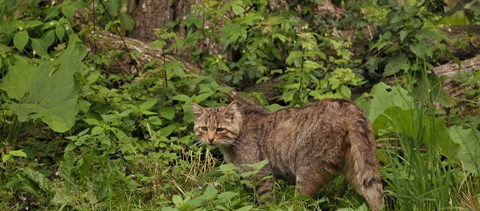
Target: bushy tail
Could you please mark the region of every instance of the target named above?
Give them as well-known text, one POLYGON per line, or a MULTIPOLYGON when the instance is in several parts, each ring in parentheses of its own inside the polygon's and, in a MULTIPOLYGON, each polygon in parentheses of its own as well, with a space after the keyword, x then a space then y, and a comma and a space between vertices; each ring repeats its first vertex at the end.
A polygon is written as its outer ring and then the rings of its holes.
POLYGON ((376 154, 376 146, 372 127, 364 115, 361 115, 360 117, 351 122, 348 131, 348 140, 350 144, 350 149, 346 151, 345 162, 345 167, 344 171, 347 179, 354 185, 357 192, 365 198, 370 208, 376 211, 382 209, 382 184, 379 170, 380 166, 376 154))

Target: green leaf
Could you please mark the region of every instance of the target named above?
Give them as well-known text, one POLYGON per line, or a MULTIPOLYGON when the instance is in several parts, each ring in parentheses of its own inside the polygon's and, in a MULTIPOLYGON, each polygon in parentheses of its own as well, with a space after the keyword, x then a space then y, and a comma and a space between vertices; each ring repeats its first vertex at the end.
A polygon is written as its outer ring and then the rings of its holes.
POLYGON ((223 26, 221 30, 221 35, 220 40, 224 47, 228 47, 231 43, 233 43, 244 40, 247 36, 247 29, 238 23, 228 23, 223 26))
POLYGON ((218 194, 216 203, 224 203, 229 200, 239 195, 239 193, 227 191, 228 192, 223 192, 219 194, 218 194))
POLYGON ((303 53, 300 51, 291 51, 287 58, 286 57, 286 62, 288 65, 292 65, 292 63, 294 67, 301 67, 301 66, 303 59, 303 53))
POLYGON ((177 61, 171 61, 164 64, 165 71, 166 69, 168 79, 170 79, 175 76, 182 77, 182 78, 185 77, 184 68, 183 64, 177 61))
POLYGON ((209 200, 211 200, 215 198, 216 198, 217 194, 218 194, 218 190, 216 190, 216 188, 212 185, 208 185, 204 192, 203 191, 203 196, 209 200))
POLYGON ((163 107, 160 109, 160 113, 164 118, 168 120, 172 120, 174 118, 175 114, 175 109, 171 107, 163 107))
POLYGON ((48 46, 47 45, 42 39, 33 38, 31 39, 32 43, 32 47, 34 51, 35 54, 37 54, 42 57, 46 57, 48 56, 48 52, 47 50, 48 46))
POLYGON ((25 23, 25 28, 36 28, 34 27, 40 26, 44 24, 44 22, 37 20, 29 20, 31 21, 27 21, 23 22, 25 23))
POLYGON ((457 153, 457 157, 462 161, 463 166, 465 170, 472 173, 479 174, 480 172, 480 133, 477 129, 469 128, 465 129, 460 126, 453 126, 449 128, 451 139, 460 146, 457 153))
POLYGON ((219 166, 219 171, 223 172, 221 173, 226 173, 235 172, 237 168, 234 164, 230 163, 226 163, 228 164, 223 164, 219 166))
POLYGON ((245 10, 241 4, 241 2, 237 1, 233 1, 232 4, 231 8, 234 14, 237 15, 242 15, 245 11, 245 10))
POLYGON ((173 96, 172 99, 185 102, 191 102, 191 98, 188 96, 183 94, 180 94, 173 96))
POLYGON ((112 16, 117 16, 119 12, 119 10, 121 6, 122 1, 120 0, 109 0, 108 3, 107 7, 108 11, 111 15, 112 16))
POLYGON ((75 7, 72 5, 66 5, 62 7, 62 12, 66 18, 73 19, 74 14, 75 10, 75 7))
POLYGON ((7 154, 6 155, 2 155, 2 162, 4 163, 8 161, 9 159, 10 161, 11 155, 7 154))
POLYGON ((77 37, 70 37, 67 49, 59 56, 57 60, 41 60, 38 66, 33 66, 20 60, 20 65, 15 67, 19 67, 23 66, 27 67, 25 70, 9 71, 2 84, 8 95, 21 100, 21 102, 11 104, 11 109, 18 117, 20 121, 24 122, 30 119, 40 119, 44 122, 53 130, 57 132, 64 132, 70 129, 75 123, 75 117, 78 111, 77 103, 78 91, 73 78, 73 74, 83 69, 85 65, 81 62, 86 55, 86 47, 81 43, 77 37), (16 84, 22 84, 20 90, 12 91, 16 84), (34 78, 26 75, 26 73, 32 73, 37 76, 34 78))
POLYGON ((156 125, 162 125, 162 120, 157 116, 150 116, 147 121, 149 124, 156 125))
POLYGON ((370 94, 364 94, 355 101, 362 107, 366 114, 368 118, 371 122, 375 122, 376 118, 386 110, 386 109, 397 106, 404 110, 412 108, 413 99, 409 93, 404 89, 399 86, 390 86, 382 82, 375 85, 372 89, 370 94))
POLYGON ((133 31, 134 27, 134 21, 132 17, 130 15, 122 14, 119 18, 121 28, 127 31, 133 31))
POLYGON ((148 110, 152 108, 158 101, 158 99, 148 99, 143 103, 139 106, 139 107, 144 110, 148 110))
POLYGON ((65 27, 64 29, 63 25, 60 25, 55 28, 55 33, 57 37, 60 41, 62 41, 65 35, 65 27))
POLYGON ((425 58, 426 54, 427 56, 427 52, 426 50, 428 46, 427 46, 423 44, 411 44, 409 47, 412 52, 418 57, 421 58, 425 58))
POLYGON ((11 150, 9 153, 9 155, 17 157, 27 157, 26 153, 22 151, 24 150, 22 149, 20 150, 11 150))
POLYGON ((249 211, 253 209, 253 206, 252 205, 249 205, 242 207, 236 210, 237 211, 249 211))
POLYGON ((39 196, 41 196, 45 194, 52 195, 53 195, 54 192, 52 187, 51 186, 49 181, 46 177, 46 176, 37 171, 33 170, 29 168, 24 168, 21 175, 25 185, 35 194, 39 196))
POLYGON ((409 32, 405 30, 401 30, 403 31, 400 31, 400 38, 401 42, 403 42, 405 38, 409 33, 409 32))
POLYGON ((351 92, 350 88, 349 88, 346 86, 345 85, 341 85, 339 91, 342 96, 347 99, 349 99, 351 96, 351 92))
POLYGON ((172 134, 174 130, 178 128, 179 126, 178 122, 173 124, 169 124, 168 126, 164 127, 161 129, 160 128, 161 135, 166 137, 172 134))
POLYGON ((199 95, 193 97, 194 100, 193 101, 197 103, 200 103, 204 101, 215 93, 211 92, 206 92, 208 93, 203 93, 199 95))
POLYGON ((25 47, 29 40, 29 35, 27 31, 21 31, 17 33, 16 33, 13 40, 14 45, 19 51, 23 51, 24 47, 25 47))
POLYGON ((91 131, 91 134, 92 136, 96 135, 101 134, 105 131, 104 130, 103 128, 99 126, 95 126, 91 131))
POLYGON ((31 88, 33 84, 37 81, 39 72, 38 72, 37 68, 30 64, 29 64, 27 60, 23 59, 18 59, 8 72, 5 77, 2 84, 2 88, 6 91, 9 98, 14 99, 20 101, 31 88))
POLYGON ((385 68, 385 72, 382 74, 385 76, 389 76, 393 75, 397 73, 401 70, 406 70, 410 68, 409 60, 408 59, 406 55, 402 53, 397 53, 399 54, 396 54, 390 58, 385 68))
POLYGON ((180 207, 183 202, 183 200, 181 196, 177 195, 173 195, 172 198, 172 200, 175 205, 175 206, 180 207))
POLYGON ((87 118, 82 120, 87 123, 89 125, 93 125, 97 126, 101 124, 100 123, 97 119, 91 118, 87 118))
POLYGON ((51 30, 50 30, 44 33, 41 38, 44 42, 47 48, 51 46, 54 43, 55 39, 55 33, 53 29, 51 30))
POLYGON ((257 171, 258 171, 268 164, 270 162, 267 159, 265 160, 263 160, 259 162, 251 164, 245 164, 243 165, 251 168, 252 168, 257 171))

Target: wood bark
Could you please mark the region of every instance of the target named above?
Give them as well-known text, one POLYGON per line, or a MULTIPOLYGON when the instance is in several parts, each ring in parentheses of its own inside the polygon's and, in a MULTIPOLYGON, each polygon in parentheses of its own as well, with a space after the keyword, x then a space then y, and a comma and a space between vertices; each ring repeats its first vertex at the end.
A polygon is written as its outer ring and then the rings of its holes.
POLYGON ((465 92, 473 88, 473 85, 463 87, 459 84, 453 79, 456 74, 461 73, 473 74, 476 71, 480 71, 480 54, 471 58, 461 61, 460 65, 452 62, 442 65, 435 67, 429 71, 440 77, 444 76, 448 78, 443 84, 443 88, 448 92, 451 97, 461 98, 465 98, 465 92))
MULTIPOLYGON (((135 28, 128 36, 142 41, 149 42, 155 40, 155 35, 154 33, 155 29, 165 26, 166 23, 177 20, 183 20, 190 12, 192 6, 201 1, 199 0, 160 0, 129 0, 127 3, 127 13, 135 19, 135 28)), ((181 34, 185 33, 181 26, 177 33, 181 34)))

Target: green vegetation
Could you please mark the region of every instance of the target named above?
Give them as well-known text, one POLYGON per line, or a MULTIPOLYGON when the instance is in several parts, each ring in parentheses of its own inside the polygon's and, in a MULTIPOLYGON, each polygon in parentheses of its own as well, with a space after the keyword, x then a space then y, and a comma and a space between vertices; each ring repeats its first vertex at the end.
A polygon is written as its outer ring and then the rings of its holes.
MULTIPOLYGON (((193 116, 190 106, 191 102, 209 106, 222 105, 230 101, 226 94, 235 89, 242 90, 254 84, 274 81, 274 88, 281 93, 275 100, 266 99, 262 93, 243 93, 272 111, 285 107, 302 106, 312 101, 331 97, 351 98, 354 87, 364 86, 373 88, 356 99, 374 126, 379 147, 378 154, 382 167, 385 207, 390 210, 480 210, 480 138, 478 109, 480 102, 480 70, 454 78, 462 86, 471 86, 466 100, 451 97, 440 85, 447 79, 434 77, 427 70, 446 60, 460 61, 448 51, 447 45, 460 41, 450 39, 438 26, 462 19, 464 23, 479 23, 480 4, 473 2, 468 9, 452 14, 443 13, 443 1, 344 1, 347 11, 341 18, 320 16, 313 8, 317 1, 304 1, 301 6, 271 13, 265 0, 204 1, 194 6, 192 15, 157 30, 158 39, 151 44, 162 49, 165 55, 175 52, 202 66, 202 76, 187 70, 181 60, 169 60, 163 66, 152 60, 136 73, 111 73, 102 69, 113 61, 109 58, 135 53, 117 49, 94 54, 82 40, 91 35, 80 29, 74 14, 97 1, 66 1, 56 4, 46 4, 42 1, 0 0, 0 199, 0 209, 83 210, 124 209, 193 210, 304 210, 320 209, 367 210, 363 200, 340 176, 322 189, 317 200, 295 195, 294 187, 277 180, 274 202, 260 203, 255 196, 244 189, 253 172, 237 174, 233 165, 224 163, 218 152, 199 145, 192 131, 193 116), (355 36, 333 36, 336 29, 355 30, 355 36), (185 26, 187 31, 184 37, 177 36, 173 30, 180 25, 185 26), (388 85, 379 81, 391 75, 399 85, 388 85), (354 42, 365 43, 362 49, 353 49, 354 42), (369 34, 367 27, 376 28, 376 33, 369 34), (221 47, 207 45, 216 41, 221 47), (477 112, 464 112, 465 108, 477 112), (220 48, 213 52, 208 48, 220 48)), ((123 33, 133 29, 132 17, 121 13, 121 0, 109 0, 94 10, 99 25, 110 31, 116 27, 123 33)), ((258 170, 266 163, 251 165, 258 170)))

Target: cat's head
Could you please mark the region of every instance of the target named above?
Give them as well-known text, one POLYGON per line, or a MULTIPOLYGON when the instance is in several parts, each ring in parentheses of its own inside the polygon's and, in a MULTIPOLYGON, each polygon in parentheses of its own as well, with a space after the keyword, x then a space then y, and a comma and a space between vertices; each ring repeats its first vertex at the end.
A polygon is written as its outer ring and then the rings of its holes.
POLYGON ((198 105, 192 102, 192 109, 194 113, 195 118, 194 131, 197 138, 205 144, 210 146, 229 145, 234 145, 235 141, 240 133, 240 129, 242 122, 242 117, 240 112, 238 109, 237 103, 234 101, 227 106, 221 107, 217 107, 205 108, 198 105))

